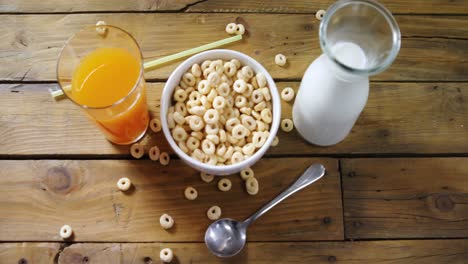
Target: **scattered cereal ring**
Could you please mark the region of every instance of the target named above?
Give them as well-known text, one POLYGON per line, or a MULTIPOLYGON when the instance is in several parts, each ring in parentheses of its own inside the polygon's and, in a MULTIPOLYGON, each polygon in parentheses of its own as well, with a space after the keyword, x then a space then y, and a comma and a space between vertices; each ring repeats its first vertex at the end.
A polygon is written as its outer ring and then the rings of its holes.
POLYGON ((166 152, 162 152, 160 155, 159 160, 161 165, 165 166, 169 164, 170 162, 170 157, 168 153, 166 152))
POLYGON ((204 182, 209 183, 213 181, 214 177, 214 175, 202 172, 201 171, 200 176, 201 178, 204 182))
POLYGON ((284 101, 288 102, 292 100, 294 98, 295 94, 294 90, 291 87, 287 87, 283 89, 281 93, 281 97, 284 101))
POLYGON ((190 186, 185 189, 184 194, 186 198, 186 199, 191 200, 195 200, 197 198, 198 194, 197 190, 194 188, 190 186))
POLYGON ((174 221, 172 217, 171 216, 167 214, 162 214, 160 218, 160 225, 165 229, 170 229, 174 225, 174 221))
POLYGON ((234 23, 230 23, 228 24, 227 24, 225 29, 226 33, 230 34, 234 34, 236 31, 237 25, 234 23))
POLYGON ((246 168, 248 169, 241 170, 240 175, 243 180, 246 180, 251 177, 254 177, 254 173, 252 169, 250 168, 246 168))
POLYGON ((318 20, 322 20, 326 12, 325 10, 318 10, 316 13, 316 17, 318 20))
POLYGON ((225 178, 218 180, 218 189, 224 192, 229 191, 231 189, 232 185, 231 181, 229 179, 225 178))
POLYGON ((120 178, 117 183, 117 186, 119 190, 123 191, 127 191, 131 187, 131 183, 130 179, 123 177, 125 178, 120 178))
POLYGON ((161 131, 162 128, 160 120, 155 118, 151 120, 149 126, 150 124, 150 129, 154 132, 156 133, 161 131))
POLYGON ((273 147, 277 146, 279 142, 279 138, 276 136, 273 140, 271 144, 272 148, 273 147))
POLYGON ((236 27, 235 34, 239 35, 243 35, 245 33, 245 29, 244 25, 240 24, 237 24, 236 27))
POLYGON ((285 56, 282 54, 277 54, 275 57, 275 64, 277 64, 279 66, 284 66, 286 64, 287 60, 286 56, 285 56))
POLYGON ((62 226, 59 233, 61 238, 63 239, 67 239, 71 237, 73 233, 73 232, 72 228, 68 225, 63 225, 65 226, 62 226))
POLYGON ((136 143, 132 145, 130 149, 131 154, 134 158, 139 159, 144 156, 144 146, 138 143, 136 143))
POLYGON ((248 194, 252 195, 256 195, 258 193, 259 189, 259 185, 257 179, 253 177, 248 177, 245 183, 246 189, 248 194))
POLYGON ((167 263, 172 262, 173 258, 173 253, 171 249, 169 248, 165 248, 160 251, 160 258, 162 262, 167 263))
POLYGON ((218 206, 213 206, 209 208, 207 212, 207 217, 211 220, 216 220, 220 218, 221 216, 221 208, 218 206))
POLYGON ((149 152, 149 156, 152 161, 156 161, 158 160, 160 155, 160 151, 158 147, 156 146, 152 146, 154 147, 150 148, 149 152))
POLYGON ((104 36, 105 36, 107 32, 107 28, 106 26, 107 24, 103 21, 98 21, 96 24, 96 31, 99 35, 104 36))
POLYGON ((285 132, 289 132, 293 130, 294 126, 293 121, 290 119, 283 119, 281 122, 281 129, 285 132))

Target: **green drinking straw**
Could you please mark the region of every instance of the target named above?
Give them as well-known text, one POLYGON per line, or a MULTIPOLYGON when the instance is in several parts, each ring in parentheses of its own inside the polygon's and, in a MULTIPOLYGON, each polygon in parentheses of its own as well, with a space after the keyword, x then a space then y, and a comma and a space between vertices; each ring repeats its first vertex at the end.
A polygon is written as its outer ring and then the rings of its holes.
MULTIPOLYGON (((207 44, 187 50, 174 54, 158 59, 147 62, 143 64, 144 70, 147 71, 151 71, 156 67, 166 63, 198 53, 207 50, 219 47, 242 39, 242 35, 237 35, 220 40, 207 44)), ((55 99, 60 99, 64 97, 63 91, 59 87, 49 88, 50 95, 55 99)), ((71 84, 63 87, 64 90, 68 90, 71 89, 71 84)))

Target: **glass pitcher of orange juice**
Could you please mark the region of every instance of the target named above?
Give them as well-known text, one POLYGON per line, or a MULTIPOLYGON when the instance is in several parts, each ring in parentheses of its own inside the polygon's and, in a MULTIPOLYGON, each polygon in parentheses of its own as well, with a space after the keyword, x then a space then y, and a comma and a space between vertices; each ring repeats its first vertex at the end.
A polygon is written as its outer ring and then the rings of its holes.
POLYGON ((60 54, 57 66, 57 79, 61 88, 66 96, 73 102, 82 108, 90 119, 95 122, 108 140, 117 144, 131 144, 144 136, 148 126, 149 117, 146 100, 146 86, 143 74, 143 61, 141 51, 135 39, 127 32, 115 26, 104 25, 88 27, 75 34, 67 41, 60 54))

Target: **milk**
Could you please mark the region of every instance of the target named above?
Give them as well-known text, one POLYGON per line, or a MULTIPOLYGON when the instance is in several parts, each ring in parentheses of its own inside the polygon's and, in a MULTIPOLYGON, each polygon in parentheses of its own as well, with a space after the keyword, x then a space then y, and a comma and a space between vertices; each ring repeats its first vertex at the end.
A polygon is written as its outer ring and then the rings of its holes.
MULTIPOLYGON (((304 75, 293 107, 293 116, 294 124, 297 130, 308 142, 322 146, 326 146, 335 144, 343 140, 349 133, 363 109, 367 101, 369 89, 369 81, 367 76, 360 76, 341 69, 324 54, 322 54, 309 66, 304 75)), ((331 48, 332 54, 342 63, 352 68, 359 69, 365 68, 366 64, 366 56, 363 50, 357 45, 351 42, 339 42, 331 48)))

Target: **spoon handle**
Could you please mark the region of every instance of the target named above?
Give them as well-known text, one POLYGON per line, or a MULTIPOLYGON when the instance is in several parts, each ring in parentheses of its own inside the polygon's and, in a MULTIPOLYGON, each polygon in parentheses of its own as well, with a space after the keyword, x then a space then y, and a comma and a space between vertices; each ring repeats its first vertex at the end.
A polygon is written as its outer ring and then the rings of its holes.
POLYGON ((294 183, 272 200, 255 213, 245 220, 243 224, 247 227, 251 223, 257 219, 273 207, 291 195, 313 183, 325 175, 325 169, 323 165, 319 164, 313 164, 305 171, 303 175, 298 178, 294 183))

